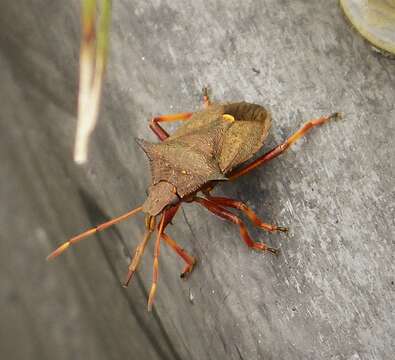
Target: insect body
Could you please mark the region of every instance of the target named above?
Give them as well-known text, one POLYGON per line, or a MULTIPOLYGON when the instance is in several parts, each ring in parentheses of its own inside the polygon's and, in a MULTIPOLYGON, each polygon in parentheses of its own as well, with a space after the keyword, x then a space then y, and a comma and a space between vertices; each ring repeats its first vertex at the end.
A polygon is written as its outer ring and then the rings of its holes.
POLYGON ((228 180, 227 176, 233 168, 253 156, 261 147, 268 133, 271 122, 270 114, 261 106, 244 102, 224 105, 213 105, 206 110, 192 114, 187 122, 172 135, 163 139, 162 143, 156 144, 149 143, 143 140, 137 140, 147 154, 150 161, 152 177, 152 183, 147 200, 143 205, 143 211, 155 217, 168 205, 177 203, 181 200, 189 197, 210 183, 228 180))
POLYGON ((237 225, 243 240, 250 247, 259 251, 267 251, 275 254, 277 250, 269 247, 264 243, 252 241, 243 221, 227 208, 233 208, 241 211, 259 228, 272 232, 280 231, 287 232, 286 228, 265 223, 258 218, 255 213, 242 202, 228 198, 212 196, 210 192, 219 182, 233 180, 281 154, 294 142, 312 128, 338 116, 337 113, 310 121, 285 141, 247 165, 243 165, 263 146, 271 125, 271 114, 261 106, 244 102, 224 104, 212 104, 205 90, 204 95, 205 110, 193 113, 184 113, 154 117, 149 126, 161 141, 155 144, 138 139, 138 143, 146 153, 150 162, 152 181, 147 198, 143 205, 119 217, 109 221, 72 238, 50 254, 48 258, 54 258, 73 244, 90 235, 128 218, 141 211, 145 213, 146 232, 144 238, 137 247, 133 258, 129 266, 126 280, 123 286, 127 286, 136 270, 152 233, 156 230, 157 234, 154 253, 153 279, 148 301, 148 309, 151 309, 156 291, 158 276, 158 264, 160 245, 162 240, 174 250, 186 262, 181 278, 191 272, 196 260, 182 249, 164 230, 173 218, 183 202, 195 202, 203 206, 216 215, 237 225), (160 122, 185 121, 171 136, 164 130, 160 122), (157 227, 155 220, 160 217, 157 227))

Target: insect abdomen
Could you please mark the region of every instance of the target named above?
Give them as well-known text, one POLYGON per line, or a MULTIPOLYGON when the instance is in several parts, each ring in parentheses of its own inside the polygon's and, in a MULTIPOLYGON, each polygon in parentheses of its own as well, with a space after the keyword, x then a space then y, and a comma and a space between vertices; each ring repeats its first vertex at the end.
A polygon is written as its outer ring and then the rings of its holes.
POLYGON ((219 166, 224 173, 227 173, 235 167, 251 158, 262 146, 268 134, 271 124, 271 115, 265 108, 259 105, 242 102, 224 105, 224 112, 233 116, 236 120, 225 134, 222 146, 222 150, 219 159, 219 166))

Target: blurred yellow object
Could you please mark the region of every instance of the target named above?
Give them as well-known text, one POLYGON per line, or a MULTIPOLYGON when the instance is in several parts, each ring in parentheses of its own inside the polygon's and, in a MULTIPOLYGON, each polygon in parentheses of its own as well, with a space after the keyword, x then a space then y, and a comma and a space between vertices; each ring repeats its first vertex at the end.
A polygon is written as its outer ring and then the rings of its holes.
POLYGON ((376 47, 391 53, 395 55, 395 0, 340 0, 341 7, 348 18, 354 26, 361 34, 365 38, 376 47))

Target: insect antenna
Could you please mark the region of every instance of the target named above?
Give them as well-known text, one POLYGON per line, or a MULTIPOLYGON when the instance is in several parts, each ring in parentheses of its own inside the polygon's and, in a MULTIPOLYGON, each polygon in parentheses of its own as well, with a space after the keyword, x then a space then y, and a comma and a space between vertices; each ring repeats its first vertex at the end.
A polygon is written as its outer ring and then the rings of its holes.
POLYGON ((160 242, 164 229, 166 210, 165 210, 161 218, 157 233, 157 237, 155 245, 154 255, 153 272, 152 284, 149 295, 148 302, 148 311, 151 311, 155 296, 157 288, 158 275, 159 271, 159 262, 158 262, 160 251, 160 242))
POLYGON ((120 216, 110 220, 86 231, 70 239, 64 243, 49 255, 48 254, 47 260, 50 260, 58 256, 62 253, 72 245, 89 236, 93 234, 101 231, 111 226, 129 218, 142 210, 142 205, 120 216))
POLYGON ((129 265, 127 274, 126 279, 122 286, 126 288, 129 284, 140 263, 142 257, 144 253, 146 247, 155 228, 155 217, 151 216, 146 216, 146 231, 143 239, 136 248, 135 253, 129 265))

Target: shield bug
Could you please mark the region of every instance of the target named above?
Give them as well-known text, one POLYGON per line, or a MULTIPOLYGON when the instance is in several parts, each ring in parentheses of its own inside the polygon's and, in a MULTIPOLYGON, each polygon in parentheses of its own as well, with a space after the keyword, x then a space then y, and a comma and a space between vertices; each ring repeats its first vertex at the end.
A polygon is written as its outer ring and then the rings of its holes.
POLYGON ((101 231, 134 215, 139 212, 145 212, 145 234, 143 239, 138 245, 129 266, 124 286, 128 285, 139 264, 152 233, 156 231, 156 239, 154 251, 153 274, 152 284, 148 300, 148 309, 151 309, 157 288, 160 247, 162 240, 175 251, 186 263, 180 277, 184 277, 191 272, 196 260, 191 256, 169 236, 165 230, 179 209, 183 202, 194 202, 200 204, 214 214, 237 225, 241 236, 247 246, 255 250, 276 254, 277 250, 251 238, 243 221, 227 208, 239 210, 247 216, 255 226, 269 232, 286 232, 287 228, 266 223, 260 220, 254 212, 241 201, 211 195, 211 190, 220 182, 234 180, 280 155, 296 141, 314 127, 323 124, 329 120, 339 117, 339 113, 321 117, 308 122, 281 144, 260 156, 250 163, 245 164, 263 145, 271 126, 271 114, 262 106, 245 102, 217 104, 211 102, 206 89, 203 90, 204 109, 200 111, 158 116, 151 119, 149 126, 159 139, 160 143, 151 143, 140 139, 136 140, 148 157, 151 169, 152 181, 146 201, 140 206, 120 216, 86 231, 70 239, 49 255, 48 260, 56 257, 72 245, 92 234, 101 231), (168 134, 160 123, 183 121, 183 123, 172 135, 168 134))

